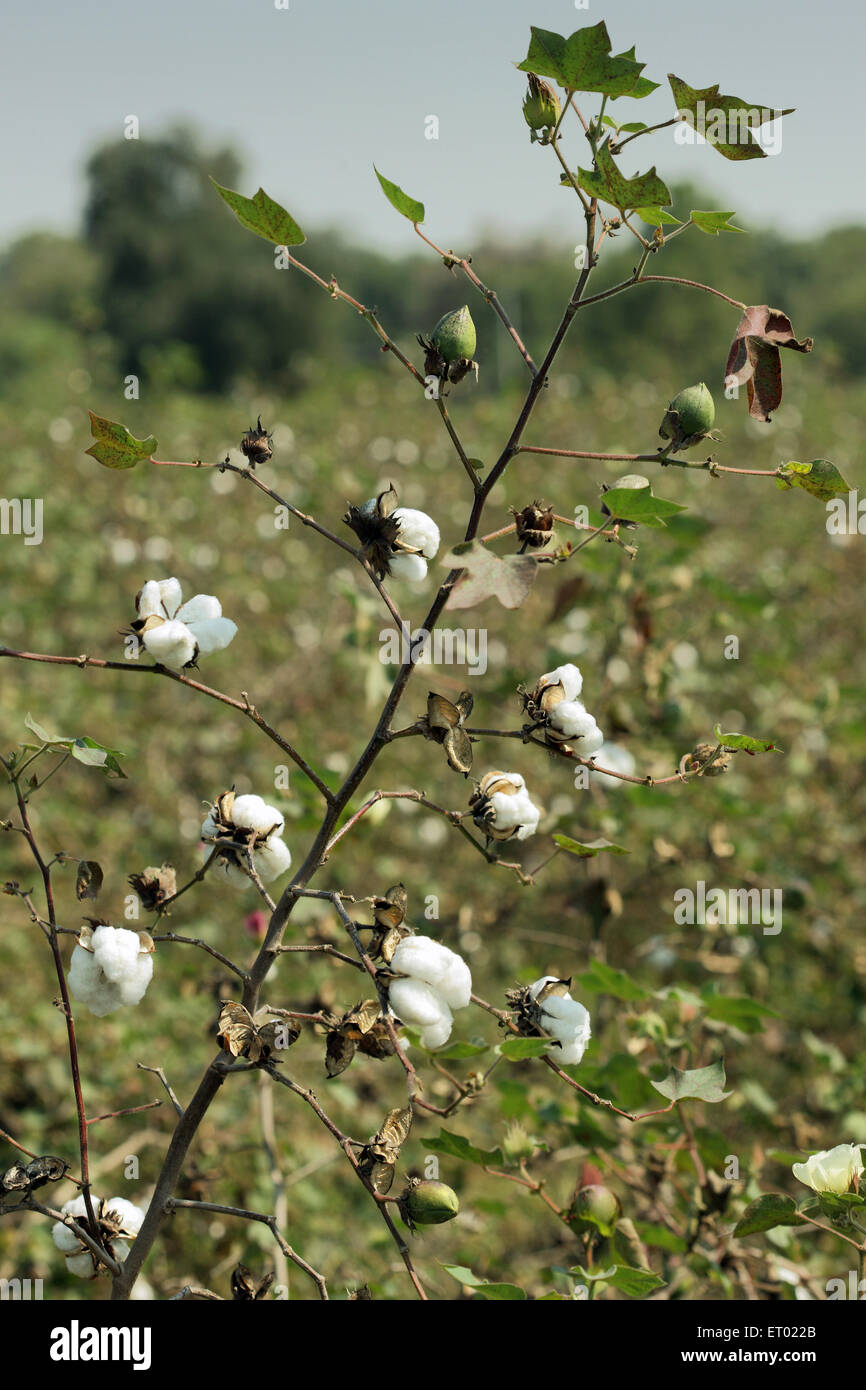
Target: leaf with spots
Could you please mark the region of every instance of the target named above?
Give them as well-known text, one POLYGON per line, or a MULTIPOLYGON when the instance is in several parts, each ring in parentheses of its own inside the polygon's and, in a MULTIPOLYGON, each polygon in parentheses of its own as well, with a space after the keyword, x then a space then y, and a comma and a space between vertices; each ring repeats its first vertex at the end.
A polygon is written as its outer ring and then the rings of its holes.
POLYGON ((812 338, 796 339, 790 319, 783 312, 765 305, 746 306, 732 342, 725 369, 725 388, 746 385, 750 416, 769 423, 771 411, 777 409, 782 399, 782 381, 780 348, 788 348, 801 353, 809 353, 813 345, 812 338))

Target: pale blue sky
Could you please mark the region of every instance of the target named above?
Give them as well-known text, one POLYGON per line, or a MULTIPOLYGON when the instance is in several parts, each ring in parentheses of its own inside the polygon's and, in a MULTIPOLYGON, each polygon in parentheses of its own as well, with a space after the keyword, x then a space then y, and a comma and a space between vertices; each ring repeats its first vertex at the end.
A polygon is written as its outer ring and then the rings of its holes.
MULTIPOLYGON (((755 105, 798 108, 785 122, 778 156, 734 165, 704 147, 676 147, 670 130, 632 143, 621 162, 630 176, 655 162, 664 178, 695 177, 714 188, 717 206, 737 209, 741 221, 758 224, 777 215, 790 232, 806 236, 835 223, 866 219, 860 131, 866 18, 858 0, 729 0, 715 6, 682 0, 591 0, 586 10, 569 0, 293 0, 281 11, 272 0, 45 0, 7 9, 3 22, 7 58, 0 97, 2 125, 0 242, 36 226, 62 231, 75 227, 82 206, 81 164, 96 142, 121 135, 125 116, 138 115, 144 140, 178 117, 193 119, 214 142, 230 139, 247 158, 246 194, 261 184, 307 228, 339 221, 353 237, 396 250, 415 242, 409 226, 384 203, 371 162, 427 205, 427 228, 443 244, 469 246, 483 228, 520 234, 565 226, 575 211, 558 188, 552 153, 530 146, 520 110, 525 79, 512 66, 526 55, 530 22, 564 33, 604 18, 616 53, 633 45, 661 89, 643 102, 616 102, 649 123, 673 114, 665 73, 671 69, 695 87, 715 84, 755 105), (440 139, 424 139, 426 116, 439 116, 440 139)), ((585 144, 576 133, 572 148, 583 163, 585 144)))

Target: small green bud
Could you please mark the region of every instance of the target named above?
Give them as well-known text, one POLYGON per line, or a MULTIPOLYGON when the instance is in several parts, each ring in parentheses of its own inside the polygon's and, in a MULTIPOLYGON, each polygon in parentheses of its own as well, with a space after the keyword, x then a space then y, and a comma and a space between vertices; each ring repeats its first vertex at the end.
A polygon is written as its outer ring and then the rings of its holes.
POLYGON ((714 400, 704 382, 683 389, 670 403, 659 430, 660 438, 672 440, 671 453, 688 448, 706 438, 713 426, 715 418, 714 400))
POLYGON ((553 88, 534 73, 528 73, 528 91, 523 104, 523 113, 528 126, 534 131, 555 126, 561 116, 561 104, 553 88))
POLYGON ((431 336, 432 344, 446 363, 451 364, 461 359, 472 362, 476 348, 476 329, 467 305, 463 305, 460 309, 445 314, 436 325, 431 336))
POLYGON ((597 1232, 606 1237, 613 1233, 621 1212, 621 1205, 616 1195, 603 1185, 593 1184, 579 1189, 575 1194, 569 1218, 570 1222, 574 1230, 585 1233, 597 1232))
POLYGON ((508 1127, 502 1143, 502 1150, 507 1159, 513 1162, 532 1158, 536 1151, 536 1145, 527 1131, 517 1120, 508 1127))
POLYGON ((455 1218, 459 1211, 459 1201, 457 1195, 452 1188, 442 1182, 430 1180, 412 1180, 409 1187, 400 1200, 401 1213, 409 1225, 431 1225, 442 1224, 455 1218))

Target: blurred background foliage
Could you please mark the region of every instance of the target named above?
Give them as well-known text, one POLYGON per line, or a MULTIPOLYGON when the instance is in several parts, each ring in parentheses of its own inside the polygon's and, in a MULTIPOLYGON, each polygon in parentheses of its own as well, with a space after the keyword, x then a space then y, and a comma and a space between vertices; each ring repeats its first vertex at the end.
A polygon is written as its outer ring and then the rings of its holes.
MULTIPOLYGON (((731 1099, 686 1111, 633 1126, 584 1102, 537 1063, 499 1062, 482 1092, 443 1125, 492 1150, 516 1122, 539 1142, 530 1170, 562 1205, 582 1179, 604 1176, 642 1240, 625 1263, 647 1263, 667 1281, 659 1298, 815 1297, 848 1267, 839 1242, 786 1229, 732 1242, 732 1221, 759 1190, 795 1188, 788 1164, 808 1151, 866 1137, 866 947, 864 943, 862 537, 828 535, 822 503, 764 480, 675 470, 652 476, 655 491, 689 507, 664 530, 636 532, 637 559, 601 542, 541 573, 524 608, 510 614, 490 600, 458 621, 488 631, 488 672, 420 669, 404 700, 398 725, 423 713, 427 689, 474 692, 477 727, 519 727, 518 686, 566 659, 582 666, 586 705, 643 772, 666 776, 715 723, 779 741, 784 755, 737 757, 726 777, 672 788, 573 786, 570 766, 520 742, 479 741, 474 770, 519 769, 545 812, 538 835, 517 849, 529 872, 550 853, 552 832, 625 844, 628 858, 553 858, 531 889, 483 861, 443 822, 408 802, 380 804, 345 840, 315 882, 363 896, 406 882, 412 922, 466 956, 479 994, 501 1007, 506 988, 544 973, 569 976, 593 1015, 593 1042, 575 1077, 625 1109, 654 1108, 650 1078, 726 1056, 731 1099), (696 884, 783 890, 784 927, 673 923, 674 892, 696 884), (702 1169, 720 1175, 733 1154, 741 1178, 715 1185, 702 1169), (724 659, 727 636, 739 637, 739 660, 724 659)), ((119 659, 136 592, 147 578, 177 575, 186 593, 215 592, 240 629, 230 649, 202 662, 203 681, 237 696, 242 688, 335 787, 359 754, 394 672, 378 659, 386 611, 357 566, 296 524, 277 531, 270 503, 232 474, 145 468, 113 475, 88 458, 88 408, 160 439, 159 457, 222 459, 259 413, 274 434, 274 457, 259 475, 336 531, 345 508, 393 481, 404 504, 429 509, 450 546, 465 527, 468 486, 434 410, 360 319, 242 233, 207 178, 248 191, 238 157, 178 128, 159 141, 106 144, 87 164, 88 204, 80 237, 29 234, 0 257, 0 426, 8 496, 44 498, 44 544, 0 537, 4 596, 0 641, 14 648, 119 659), (140 400, 123 398, 127 375, 140 377, 140 400)), ((716 396, 720 462, 753 469, 827 456, 858 487, 866 357, 866 227, 840 227, 808 245, 786 239, 783 226, 715 239, 690 230, 650 267, 717 285, 737 299, 781 307, 816 344, 810 359, 785 353, 785 398, 771 426, 749 421, 745 401, 724 401, 721 378, 737 312, 716 299, 673 286, 644 286, 580 314, 525 438, 529 443, 617 452, 653 450, 663 410, 680 387, 705 378, 716 396)), ((199 866, 203 806, 231 784, 280 803, 297 866, 318 824, 318 794, 293 769, 288 792, 272 792, 280 753, 234 712, 159 677, 1 662, 3 748, 28 739, 25 715, 64 735, 86 734, 124 752, 127 781, 69 762, 32 808, 43 849, 101 861, 107 885, 92 910, 121 925, 129 873, 168 859, 183 883, 199 866)), ((353 246, 349 232, 312 230, 299 258, 373 308, 408 355, 444 311, 468 301, 478 326, 480 379, 456 387, 449 408, 469 454, 493 463, 525 392, 526 369, 482 299, 411 238, 402 261, 353 246)), ((153 983, 140 1007, 78 1024, 89 1113, 142 1104, 162 1093, 136 1062, 162 1067, 185 1104, 212 1052, 219 997, 237 997, 232 976, 194 947, 160 944, 153 983)), ((76 1159, 74 1104, 49 952, 19 901, 4 896, 0 948, 6 992, 0 1125, 27 1147, 76 1159)), ((529 1190, 442 1156, 441 1175, 461 1193, 461 1218, 412 1242, 433 1298, 466 1296, 439 1261, 519 1284, 533 1297, 568 1292, 585 1247, 529 1190)), ((328 1276, 334 1295, 368 1281, 376 1297, 405 1298, 409 1285, 386 1231, 324 1132, 296 1098, 278 1088, 274 1101, 292 1244, 328 1276)), ((544 242, 473 247, 474 262, 539 360, 572 287, 581 223, 564 191, 562 221, 544 242)), ((227 1083, 201 1128, 180 1194, 271 1211, 274 1186, 258 1132, 259 1079, 227 1083)), ((203 1213, 175 1215, 145 1268, 144 1295, 165 1297, 192 1279, 225 1294, 237 1259, 263 1274, 273 1259, 269 1232, 203 1213)), ((324 1036, 308 1028, 285 1062, 346 1130, 365 1140, 406 1093, 399 1066, 360 1057, 335 1081, 324 1076, 324 1036)), ((145 1200, 173 1127, 166 1106, 91 1129, 96 1192, 145 1200), (138 1155, 140 1178, 124 1178, 126 1156, 138 1155)), ((491 496, 485 530, 538 495, 568 516, 622 470, 600 463, 519 457, 491 496)), ((256 947, 245 921, 257 902, 206 881, 178 903, 167 926, 248 962, 256 947)), ((472 787, 448 769, 438 746, 416 739, 388 747, 352 809, 373 789, 419 788, 440 804, 464 808, 472 787)), ((280 1007, 345 1010, 360 998, 357 974, 323 957, 290 955, 273 972, 263 998, 280 1007)), ((67 1278, 40 1217, 0 1222, 0 1274, 43 1277, 50 1298, 105 1297, 107 1285, 67 1278)), ((311 900, 294 912, 288 939, 341 942, 335 915, 311 900)), ((400 1173, 422 1173, 439 1120, 421 1116, 402 1155, 400 1173)), ((607 241, 594 290, 631 273, 635 242, 607 241)), ((36 885, 18 836, 0 839, 0 878, 36 885)), ((496 1020, 474 1009, 458 1015, 453 1039, 497 1044, 496 1020)), ((435 589, 437 560, 423 592, 394 584, 400 611, 417 626, 435 589)), ((75 926, 81 917, 72 867, 57 869, 59 921, 75 926)), ((711 191, 677 187, 674 212, 716 205, 711 191)), ((451 1082, 423 1063, 427 1098, 447 1105, 451 1082)), ((446 1063, 463 1078, 495 1057, 446 1063)), ((291 1297, 315 1294, 299 1274, 291 1297)))

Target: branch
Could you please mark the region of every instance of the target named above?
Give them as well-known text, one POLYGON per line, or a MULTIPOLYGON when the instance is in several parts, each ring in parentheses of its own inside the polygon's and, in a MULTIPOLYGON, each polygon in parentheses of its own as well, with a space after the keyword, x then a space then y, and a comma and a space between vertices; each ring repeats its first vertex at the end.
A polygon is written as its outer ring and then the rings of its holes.
POLYGON ((283 1255, 299 1267, 315 1282, 321 1300, 328 1301, 329 1296, 324 1276, 314 1269, 286 1242, 279 1229, 275 1216, 244 1209, 208 1202, 170 1198, 166 1204, 166 1210, 171 1211, 181 1209, 196 1209, 262 1223, 269 1228, 283 1255))

